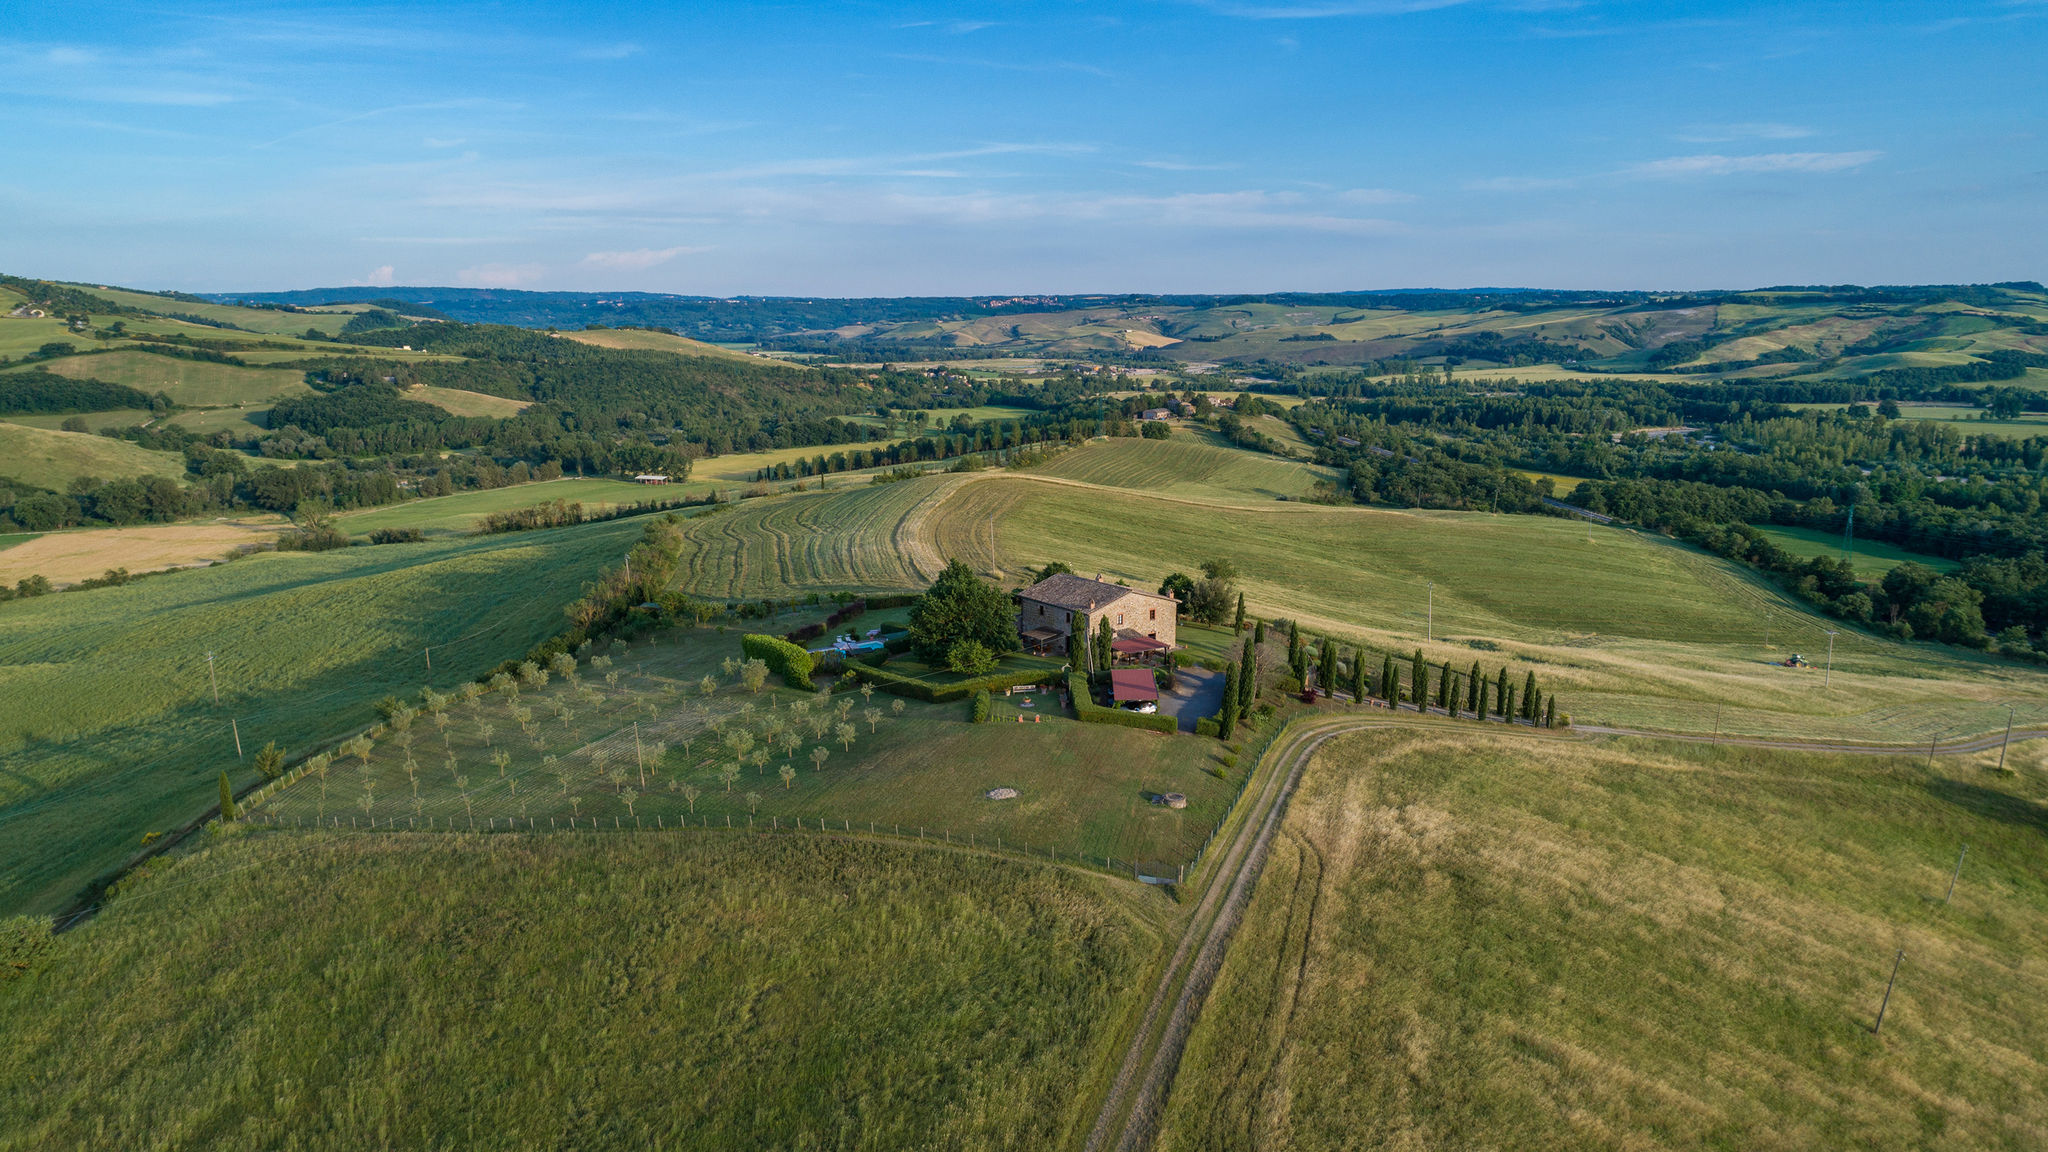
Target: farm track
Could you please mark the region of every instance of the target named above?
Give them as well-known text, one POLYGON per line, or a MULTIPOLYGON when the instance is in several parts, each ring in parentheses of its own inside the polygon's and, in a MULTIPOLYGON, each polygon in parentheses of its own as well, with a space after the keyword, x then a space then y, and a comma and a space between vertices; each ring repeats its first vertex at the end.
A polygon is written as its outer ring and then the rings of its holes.
MULTIPOLYGON (((1267 779, 1233 836, 1156 987, 1085 1144, 1086 1151, 1140 1152, 1151 1147, 1187 1042, 1260 875, 1290 799, 1308 763, 1329 739, 1386 726, 1443 728, 1426 717, 1342 718, 1312 722, 1274 747, 1267 779), (1181 990, 1169 1013, 1164 1006, 1176 986, 1181 990)), ((1703 737, 1625 728, 1574 728, 1571 735, 1554 736, 1503 724, 1498 731, 1531 739, 1566 740, 1589 735, 1639 737, 1696 743, 1711 742, 1785 750, 1900 755, 1930 752, 1926 746, 1914 744, 1875 745, 1703 737)), ((1999 732, 1933 748, 1933 755, 1971 754, 1997 747, 2006 736, 1999 732)), ((1312 907, 1302 935, 1303 953, 1290 1000, 1298 996, 1315 912, 1312 907)), ((1260 1083, 1262 1095, 1284 1057, 1286 1040, 1283 1033, 1260 1083)), ((2048 738, 2048 730, 2015 731, 2012 741, 2048 738)))

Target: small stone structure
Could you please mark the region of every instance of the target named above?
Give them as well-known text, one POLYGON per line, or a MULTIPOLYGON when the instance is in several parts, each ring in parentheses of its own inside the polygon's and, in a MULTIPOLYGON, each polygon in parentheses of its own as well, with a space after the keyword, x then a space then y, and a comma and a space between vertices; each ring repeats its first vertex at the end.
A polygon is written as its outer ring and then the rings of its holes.
POLYGON ((1185 795, 1177 792, 1172 792, 1161 795, 1157 802, 1173 809, 1185 809, 1187 805, 1187 799, 1185 795))
POLYGON ((1017 789, 1005 786, 992 789, 985 793, 985 798, 992 800, 1004 800, 1016 798, 1020 795, 1017 789))

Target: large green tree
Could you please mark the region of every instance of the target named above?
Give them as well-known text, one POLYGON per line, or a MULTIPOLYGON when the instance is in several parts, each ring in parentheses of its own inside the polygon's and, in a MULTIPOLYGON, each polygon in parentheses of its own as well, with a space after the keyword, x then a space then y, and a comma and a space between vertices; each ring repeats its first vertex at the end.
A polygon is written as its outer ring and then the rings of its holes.
POLYGON ((960 641, 973 641, 997 656, 1017 648, 1016 612, 1008 595, 980 578, 963 562, 953 559, 910 610, 909 632, 920 657, 933 664, 943 663, 949 650, 960 641))

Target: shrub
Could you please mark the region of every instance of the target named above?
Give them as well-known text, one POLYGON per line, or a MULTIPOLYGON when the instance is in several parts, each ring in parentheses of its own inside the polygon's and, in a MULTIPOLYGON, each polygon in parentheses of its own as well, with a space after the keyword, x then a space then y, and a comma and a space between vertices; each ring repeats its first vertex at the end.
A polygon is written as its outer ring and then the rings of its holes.
POLYGON ((975 723, 983 723, 990 720, 992 712, 992 700, 990 692, 985 688, 977 690, 972 697, 971 712, 971 720, 975 723))
POLYGON ((369 538, 371 544, 375 545, 420 542, 425 539, 423 532, 417 528, 380 528, 371 532, 369 538))
POLYGON ((981 676, 992 670, 996 663, 996 656, 979 642, 971 639, 963 639, 950 646, 946 653, 946 667, 953 673, 970 676, 981 676))
POLYGON ((999 671, 980 677, 944 685, 934 685, 918 678, 889 669, 857 662, 848 669, 862 681, 893 694, 933 702, 944 702, 966 698, 981 689, 993 690, 1040 682, 1052 675, 1041 668, 1024 671, 999 671))
POLYGON ((1197 720, 1196 731, 1198 735, 1221 738, 1220 725, 1219 720, 1215 717, 1206 717, 1197 720))
POLYGON ((748 657, 761 660, 789 686, 808 690, 812 685, 811 678, 816 666, 813 655, 797 645, 776 637, 759 634, 745 634, 742 639, 742 649, 748 657))
POLYGON ((1178 732, 1178 722, 1172 717, 1154 714, 1147 715, 1095 704, 1085 679, 1080 674, 1069 674, 1069 684, 1077 719, 1085 723, 1099 723, 1169 733, 1178 732))

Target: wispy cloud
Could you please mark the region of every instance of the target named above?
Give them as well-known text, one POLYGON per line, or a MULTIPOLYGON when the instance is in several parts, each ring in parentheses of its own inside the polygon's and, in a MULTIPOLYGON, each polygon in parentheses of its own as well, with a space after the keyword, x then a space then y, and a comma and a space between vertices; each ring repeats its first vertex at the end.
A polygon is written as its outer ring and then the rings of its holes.
POLYGON ((635 250, 594 252, 588 254, 580 261, 586 267, 625 270, 640 270, 654 267, 668 262, 681 255, 691 254, 711 250, 706 246, 675 246, 663 249, 639 249, 635 250))
POLYGON ((1884 155, 1880 150, 1865 151, 1774 153, 1739 156, 1708 154, 1673 157, 1643 163, 1624 170, 1623 175, 1641 178, 1672 178, 1794 172, 1821 173, 1841 171, 1867 165, 1884 155))
POLYGON ((1763 122, 1696 126, 1676 135, 1676 139, 1690 143, 1718 143, 1742 139, 1756 139, 1779 140, 1807 138, 1815 134, 1813 128, 1783 123, 1763 122))
POLYGON ((461 270, 457 274, 458 282, 463 285, 478 287, 513 287, 538 281, 545 273, 545 269, 537 264, 513 264, 491 263, 461 270))
POLYGON ((1337 17, 1399 15, 1464 5, 1472 0, 1328 0, 1320 3, 1276 4, 1237 3, 1226 0, 1197 0, 1202 6, 1223 15, 1249 19, 1270 20, 1321 19, 1337 17))
POLYGON ((396 283, 395 267, 389 263, 375 268, 364 280, 366 284, 378 286, 387 286, 396 283))
POLYGON ((1170 159, 1149 159, 1136 161, 1136 166, 1163 171, 1177 172, 1222 171, 1236 169, 1238 165, 1231 163, 1196 163, 1170 159))
POLYGON ((1466 190, 1471 191, 1504 193, 1553 190, 1572 187, 1576 183, 1571 179, 1515 176, 1502 176, 1465 181, 1461 186, 1466 190))

